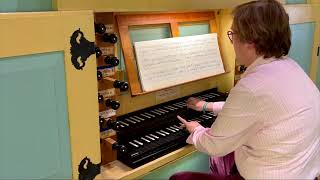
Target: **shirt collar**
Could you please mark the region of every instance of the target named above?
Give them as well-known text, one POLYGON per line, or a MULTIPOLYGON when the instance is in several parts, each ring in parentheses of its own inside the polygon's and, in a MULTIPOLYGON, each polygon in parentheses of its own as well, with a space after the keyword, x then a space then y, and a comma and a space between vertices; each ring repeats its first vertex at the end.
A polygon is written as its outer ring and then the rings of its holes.
POLYGON ((273 61, 278 60, 274 57, 268 58, 264 58, 263 56, 259 56, 252 64, 248 66, 243 74, 242 73, 240 77, 242 78, 246 76, 252 72, 254 72, 254 71, 256 68, 257 67, 264 64, 267 64, 273 61))

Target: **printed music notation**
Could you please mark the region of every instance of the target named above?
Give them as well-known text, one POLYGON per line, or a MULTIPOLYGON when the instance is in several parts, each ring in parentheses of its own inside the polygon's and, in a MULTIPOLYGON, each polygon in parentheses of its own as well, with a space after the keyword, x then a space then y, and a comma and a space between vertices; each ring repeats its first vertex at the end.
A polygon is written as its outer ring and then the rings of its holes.
POLYGON ((138 68, 141 84, 144 91, 151 91, 164 88, 191 81, 220 74, 225 72, 219 49, 217 37, 217 33, 212 33, 210 34, 182 37, 169 38, 165 39, 147 41, 135 42, 134 46, 136 54, 138 68))

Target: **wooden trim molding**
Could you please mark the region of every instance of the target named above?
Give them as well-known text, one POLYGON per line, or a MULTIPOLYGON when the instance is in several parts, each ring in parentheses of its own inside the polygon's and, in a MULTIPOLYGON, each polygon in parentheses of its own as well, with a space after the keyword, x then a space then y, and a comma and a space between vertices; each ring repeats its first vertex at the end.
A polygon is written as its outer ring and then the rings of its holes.
POLYGON ((125 60, 126 69, 130 86, 131 93, 133 96, 145 94, 151 92, 145 92, 142 90, 138 75, 139 74, 137 70, 136 61, 132 44, 129 31, 129 27, 132 26, 136 27, 139 26, 143 27, 147 25, 170 24, 171 33, 172 37, 178 37, 180 33, 179 32, 179 23, 192 22, 208 22, 210 26, 210 32, 217 33, 218 29, 214 12, 191 12, 189 13, 172 13, 150 14, 134 14, 116 15, 121 42, 122 47, 125 60))

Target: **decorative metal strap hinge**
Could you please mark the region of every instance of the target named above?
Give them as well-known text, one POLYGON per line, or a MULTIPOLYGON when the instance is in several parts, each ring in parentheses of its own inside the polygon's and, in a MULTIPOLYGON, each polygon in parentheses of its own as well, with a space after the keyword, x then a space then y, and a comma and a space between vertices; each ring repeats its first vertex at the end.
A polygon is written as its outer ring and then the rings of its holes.
POLYGON ((79 70, 83 70, 86 61, 89 57, 90 56, 95 53, 95 47, 94 42, 91 42, 87 40, 84 36, 84 33, 79 29, 74 32, 70 38, 70 43, 71 47, 70 49, 71 57, 71 61, 75 68, 79 70))
POLYGON ((100 174, 100 171, 101 163, 97 164, 93 164, 89 158, 85 157, 80 163, 78 168, 79 176, 79 180, 93 180, 96 176, 96 175, 100 174))

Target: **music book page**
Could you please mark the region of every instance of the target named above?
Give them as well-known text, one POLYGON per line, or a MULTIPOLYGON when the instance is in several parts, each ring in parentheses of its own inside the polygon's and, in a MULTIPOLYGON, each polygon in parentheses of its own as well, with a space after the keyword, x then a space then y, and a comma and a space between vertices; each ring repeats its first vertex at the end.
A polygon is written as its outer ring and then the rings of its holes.
POLYGON ((216 33, 210 33, 212 34, 197 35, 195 36, 179 37, 147 41, 135 42, 134 46, 136 54, 137 64, 141 83, 143 91, 151 91, 160 89, 208 77, 223 73, 225 72, 221 57, 216 33))

